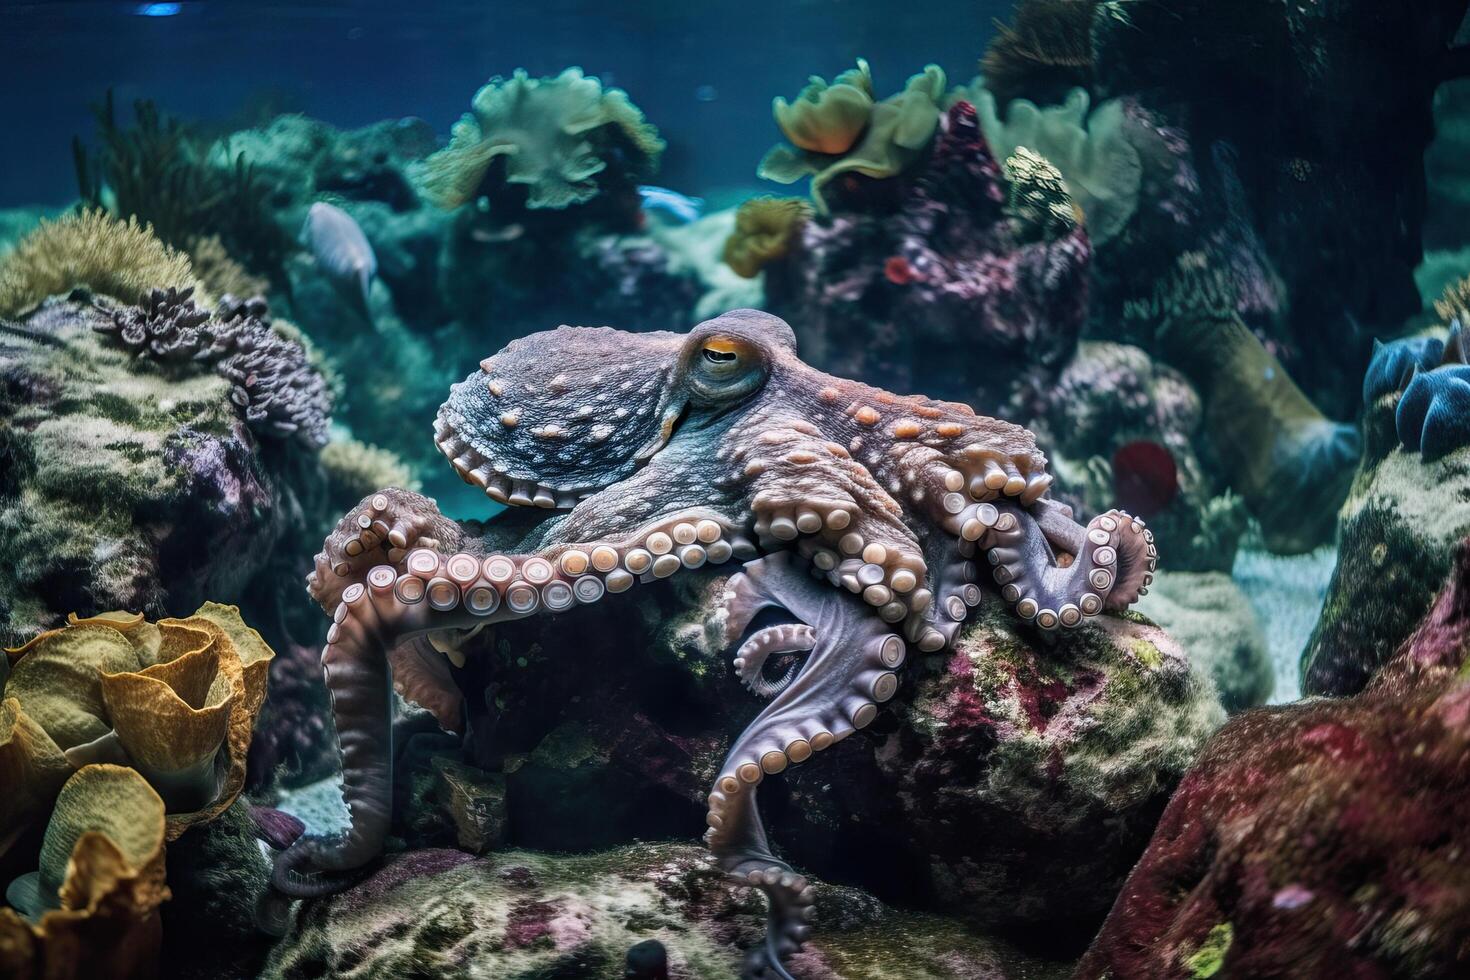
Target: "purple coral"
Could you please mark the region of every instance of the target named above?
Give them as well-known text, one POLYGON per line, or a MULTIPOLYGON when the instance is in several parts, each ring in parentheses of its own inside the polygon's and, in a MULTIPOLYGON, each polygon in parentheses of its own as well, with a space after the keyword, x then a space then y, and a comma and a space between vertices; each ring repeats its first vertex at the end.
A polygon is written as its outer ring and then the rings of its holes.
POLYGON ((216 374, 231 383, 231 399, 254 429, 275 438, 295 437, 315 450, 326 444, 332 401, 324 378, 310 363, 304 346, 272 329, 264 299, 240 299, 226 295, 212 314, 195 306, 192 289, 153 289, 140 305, 116 310, 96 328, 117 337, 124 345, 140 354, 165 362, 197 362, 211 364, 216 374))

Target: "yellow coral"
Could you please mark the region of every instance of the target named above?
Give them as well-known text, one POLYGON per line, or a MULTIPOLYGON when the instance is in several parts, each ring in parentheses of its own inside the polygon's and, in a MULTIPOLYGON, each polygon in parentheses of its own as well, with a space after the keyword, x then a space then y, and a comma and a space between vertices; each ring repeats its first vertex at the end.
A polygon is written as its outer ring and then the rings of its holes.
MULTIPOLYGON (((210 820, 231 804, 243 787, 251 730, 265 696, 269 663, 274 654, 257 632, 244 625, 235 607, 206 602, 193 616, 150 623, 136 615, 109 613, 86 619, 70 618, 67 626, 40 634, 24 646, 8 652, 14 661, 0 704, 0 774, 25 780, 0 801, 6 831, 35 822, 48 806, 59 783, 58 772, 102 762, 125 764, 136 770, 169 803, 168 834, 172 839, 195 823, 210 820)), ((0 836, 0 854, 13 841, 0 836)))
POLYGON ((15 316, 30 310, 46 298, 82 286, 128 303, 137 303, 151 288, 198 286, 189 257, 164 245, 153 233, 151 227, 131 217, 124 222, 95 209, 49 221, 45 220, 0 261, 0 316, 15 316))
POLYGON ((527 185, 527 208, 562 208, 589 200, 599 192, 593 178, 608 166, 604 156, 614 155, 618 135, 626 145, 623 163, 639 178, 650 173, 665 144, 621 89, 604 89, 597 78, 584 76, 580 68, 568 68, 554 78, 531 79, 521 68, 508 80, 496 77, 474 95, 471 112, 453 126, 450 145, 426 158, 420 174, 426 194, 442 208, 455 208, 475 198, 494 159, 504 158, 506 183, 527 185))
POLYGON ((811 207, 799 198, 780 198, 767 196, 754 198, 743 203, 736 213, 734 230, 725 243, 722 257, 726 264, 739 275, 746 278, 754 278, 766 263, 787 254, 796 235, 811 215, 811 207))
POLYGON ((840 154, 848 151, 868 124, 874 102, 870 70, 867 62, 859 58, 858 66, 839 75, 830 86, 820 77, 813 75, 794 103, 788 103, 782 96, 773 100, 773 114, 780 129, 793 144, 801 149, 824 154, 840 154))
POLYGON ((878 179, 896 176, 918 160, 931 141, 939 123, 940 101, 944 96, 946 77, 942 69, 931 63, 920 73, 910 77, 903 91, 873 105, 860 137, 840 153, 827 153, 781 145, 772 148, 760 163, 757 174, 763 178, 789 184, 811 175, 811 195, 819 212, 828 211, 822 189, 836 177, 846 174, 857 174, 878 179))
POLYGON ((164 848, 165 829, 163 801, 140 775, 127 767, 90 764, 71 777, 60 791, 41 847, 40 870, 24 876, 9 887, 9 899, 32 917, 29 922, 11 908, 0 908, 0 975, 11 977, 45 977, 49 980, 144 976, 156 970, 160 933, 157 907, 170 896, 165 881, 164 848))
POLYGON ((393 452, 353 439, 338 439, 331 442, 321 451, 319 459, 328 479, 330 491, 333 497, 351 504, 384 487, 395 487, 416 491, 421 487, 408 467, 393 452))
POLYGON ((1464 326, 1470 326, 1470 276, 1456 281, 1446 288, 1441 297, 1434 302, 1434 309, 1437 315, 1446 326, 1457 320, 1464 326))

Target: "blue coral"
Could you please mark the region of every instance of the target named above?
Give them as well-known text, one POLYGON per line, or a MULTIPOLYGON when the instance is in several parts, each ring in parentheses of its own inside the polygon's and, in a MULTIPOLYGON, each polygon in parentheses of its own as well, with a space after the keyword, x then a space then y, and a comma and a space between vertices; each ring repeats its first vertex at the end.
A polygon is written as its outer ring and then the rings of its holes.
POLYGON ((1433 461, 1453 450, 1470 444, 1470 365, 1452 364, 1413 374, 1397 406, 1395 421, 1399 439, 1406 448, 1419 451, 1424 461, 1433 461))
POLYGON ((1441 362, 1444 346, 1443 342, 1431 337, 1417 337, 1384 344, 1375 340, 1373 355, 1363 381, 1363 404, 1369 407, 1383 396, 1404 390, 1417 371, 1429 371, 1441 362))

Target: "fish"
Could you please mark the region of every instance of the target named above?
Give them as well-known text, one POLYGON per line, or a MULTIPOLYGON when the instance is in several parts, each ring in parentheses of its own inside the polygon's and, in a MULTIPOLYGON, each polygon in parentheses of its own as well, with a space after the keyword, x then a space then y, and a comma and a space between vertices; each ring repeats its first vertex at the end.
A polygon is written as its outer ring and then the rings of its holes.
POLYGON ((705 203, 702 198, 690 197, 669 189, 650 185, 642 185, 637 188, 645 211, 661 211, 671 216, 680 223, 691 223, 700 217, 705 203))
POLYGON ((357 222, 341 208, 325 202, 316 202, 310 208, 301 233, 301 240, 310 250, 322 271, 347 302, 371 323, 372 319, 369 307, 370 285, 377 272, 377 260, 371 245, 357 222))

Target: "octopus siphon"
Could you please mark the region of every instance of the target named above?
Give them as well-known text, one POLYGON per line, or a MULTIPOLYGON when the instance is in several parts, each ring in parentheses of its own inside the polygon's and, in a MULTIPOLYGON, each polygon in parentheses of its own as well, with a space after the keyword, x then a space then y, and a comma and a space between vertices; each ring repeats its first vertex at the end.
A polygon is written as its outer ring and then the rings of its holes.
POLYGON ((771 850, 755 803, 759 783, 865 727, 895 694, 908 652, 945 649, 974 608, 997 597, 1041 631, 1067 630, 1108 609, 1123 609, 1147 589, 1157 559, 1151 532, 1128 514, 1112 509, 1082 526, 1048 492, 1053 479, 1030 431, 957 404, 892 393, 821 372, 800 361, 790 325, 761 311, 736 310, 700 324, 687 334, 564 327, 515 340, 452 390, 435 423, 435 442, 462 478, 497 502, 547 511, 511 548, 443 517, 430 499, 403 490, 382 489, 347 515, 326 542, 307 587, 332 617, 322 658, 339 737, 350 827, 338 836, 303 836, 277 856, 272 883, 287 896, 308 897, 338 890, 381 851, 390 825, 392 797, 391 693, 395 673, 423 675, 426 657, 460 658, 459 639, 490 624, 590 604, 684 570, 739 561, 716 615, 743 684, 768 704, 733 744, 708 796, 706 842, 723 869, 767 893, 767 936, 746 958, 747 977, 789 977, 783 963, 808 936, 813 889, 771 850))

